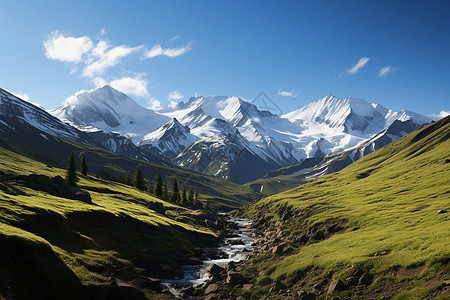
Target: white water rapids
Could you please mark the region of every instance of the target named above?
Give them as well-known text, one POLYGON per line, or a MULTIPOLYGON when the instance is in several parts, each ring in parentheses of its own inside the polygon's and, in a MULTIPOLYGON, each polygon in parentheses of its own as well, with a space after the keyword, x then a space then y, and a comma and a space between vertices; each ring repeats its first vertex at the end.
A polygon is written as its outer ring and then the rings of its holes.
POLYGON ((161 285, 163 289, 167 289, 175 296, 180 297, 180 288, 191 286, 195 287, 201 285, 209 280, 209 274, 206 270, 206 266, 213 264, 223 267, 227 265, 231 262, 238 262, 245 259, 252 251, 252 247, 253 239, 248 236, 248 230, 247 226, 251 225, 251 220, 242 218, 230 217, 229 222, 233 222, 237 224, 239 228, 238 230, 233 230, 232 234, 238 236, 224 239, 224 242, 231 240, 242 240, 244 244, 242 245, 226 245, 216 248, 226 253, 227 258, 217 259, 210 259, 204 255, 203 265, 182 265, 180 268, 184 274, 182 278, 170 279, 165 279, 161 280, 161 285), (251 251, 245 253, 244 249, 251 251))

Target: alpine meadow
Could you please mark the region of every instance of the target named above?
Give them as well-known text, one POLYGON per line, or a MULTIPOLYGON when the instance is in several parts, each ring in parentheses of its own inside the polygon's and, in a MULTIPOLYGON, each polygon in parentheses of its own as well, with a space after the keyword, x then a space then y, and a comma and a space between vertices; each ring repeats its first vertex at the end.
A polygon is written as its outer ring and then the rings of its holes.
POLYGON ((362 299, 450 299, 450 72, 450 5, 442 1, 325 1, 320 3, 301 1, 137 1, 1 1, 3 12, 0 84, 0 300, 111 300, 176 299, 206 300, 283 299, 316 300, 362 299))

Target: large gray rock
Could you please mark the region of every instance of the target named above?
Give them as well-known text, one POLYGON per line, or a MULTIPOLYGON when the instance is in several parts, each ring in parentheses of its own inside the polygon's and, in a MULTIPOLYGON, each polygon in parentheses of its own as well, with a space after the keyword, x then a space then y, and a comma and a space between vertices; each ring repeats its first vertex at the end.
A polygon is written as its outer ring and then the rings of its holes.
POLYGON ((226 282, 230 284, 243 284, 247 283, 247 281, 243 276, 242 274, 236 272, 230 271, 229 270, 227 277, 226 282))
POLYGON ((205 292, 205 296, 206 295, 216 292, 219 288, 220 287, 216 284, 214 283, 212 284, 211 284, 206 288, 204 294, 205 292))
POLYGON ((335 280, 333 280, 330 284, 327 292, 328 294, 333 292, 336 291, 340 291, 345 289, 345 286, 343 282, 339 279, 335 280))

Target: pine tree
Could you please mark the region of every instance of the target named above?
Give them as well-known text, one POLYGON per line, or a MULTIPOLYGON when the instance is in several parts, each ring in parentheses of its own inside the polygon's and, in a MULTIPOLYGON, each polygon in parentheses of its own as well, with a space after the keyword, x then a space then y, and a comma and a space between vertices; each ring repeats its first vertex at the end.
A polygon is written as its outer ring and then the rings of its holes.
POLYGON ((192 188, 191 186, 189 192, 188 197, 188 201, 190 205, 193 205, 194 203, 194 193, 192 188))
POLYGON ((171 201, 175 203, 177 203, 179 198, 179 191, 178 184, 175 176, 173 179, 172 195, 171 200, 171 201))
POLYGON ((169 200, 168 195, 168 190, 167 183, 164 183, 162 194, 162 199, 166 201, 169 200))
POLYGON ((153 194, 157 196, 157 197, 161 197, 163 192, 162 181, 160 172, 157 173, 156 182, 153 190, 153 194))
POLYGON ((132 185, 132 181, 130 172, 128 171, 125 178, 125 184, 130 186, 132 185))
POLYGON ((88 168, 87 165, 84 153, 82 153, 81 156, 80 168, 80 172, 84 175, 87 175, 88 168))
POLYGON ((133 186, 141 190, 146 190, 145 180, 144 180, 141 169, 140 165, 139 164, 137 167, 136 165, 136 169, 133 181, 133 186))
POLYGON ((69 157, 67 164, 66 171, 66 183, 72 186, 76 186, 76 170, 74 158, 74 153, 72 152, 69 157))
POLYGON ((195 189, 194 194, 194 204, 198 204, 199 203, 198 196, 198 191, 199 190, 195 189))
POLYGON ((187 202, 187 195, 185 186, 183 186, 182 193, 181 201, 181 205, 185 205, 187 202))

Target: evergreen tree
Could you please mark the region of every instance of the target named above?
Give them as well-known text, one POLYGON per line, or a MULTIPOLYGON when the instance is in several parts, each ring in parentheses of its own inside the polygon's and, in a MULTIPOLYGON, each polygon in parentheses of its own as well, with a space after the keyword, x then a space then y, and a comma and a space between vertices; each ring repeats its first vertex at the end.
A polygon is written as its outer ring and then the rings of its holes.
POLYGON ((187 203, 187 195, 185 186, 184 185, 182 191, 181 204, 184 205, 187 203))
POLYGON ((198 196, 198 191, 199 190, 195 189, 194 194, 194 204, 198 204, 199 203, 198 196))
POLYGON ((175 176, 174 175, 173 181, 172 194, 171 201, 175 203, 177 203, 179 198, 179 190, 177 180, 175 176))
POLYGON ((141 190, 146 190, 146 187, 144 177, 143 177, 140 165, 139 165, 135 167, 137 168, 136 169, 133 181, 133 186, 141 190))
POLYGON ((66 183, 72 186, 76 186, 76 170, 74 158, 74 153, 72 152, 69 157, 67 164, 66 171, 66 183))
POLYGON ((160 172, 157 173, 156 182, 153 190, 153 194, 157 196, 157 197, 161 197, 163 192, 162 181, 161 177, 160 172))
POLYGON ((128 171, 125 178, 125 184, 130 186, 132 185, 132 181, 130 172, 128 171))
POLYGON ((84 175, 87 175, 88 168, 87 165, 84 153, 82 153, 81 156, 80 168, 80 172, 84 175))
POLYGON ((192 188, 191 186, 188 194, 188 201, 190 205, 193 205, 194 203, 194 193, 192 188))
POLYGON ((168 194, 168 190, 167 183, 164 183, 162 194, 162 199, 166 201, 169 200, 168 194))

